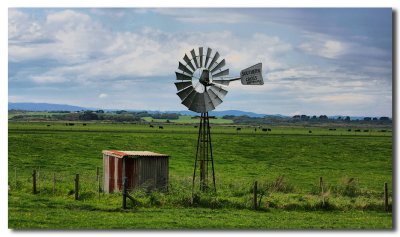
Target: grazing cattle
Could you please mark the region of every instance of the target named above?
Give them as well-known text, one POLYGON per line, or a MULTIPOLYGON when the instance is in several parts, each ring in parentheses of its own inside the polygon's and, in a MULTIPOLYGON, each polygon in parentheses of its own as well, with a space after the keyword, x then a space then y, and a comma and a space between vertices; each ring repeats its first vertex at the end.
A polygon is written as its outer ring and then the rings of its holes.
POLYGON ((198 128, 198 126, 194 126, 194 128, 198 128))
POLYGON ((361 132, 361 130, 359 129, 357 129, 353 131, 357 132, 361 132))
POLYGON ((267 128, 263 128, 262 131, 265 132, 269 130, 267 128))
POLYGON ((72 123, 68 123, 69 126, 74 126, 76 124, 72 123))
POLYGON ((66 123, 65 126, 68 126, 68 123, 66 123))
POLYGON ((52 126, 48 124, 47 127, 48 127, 52 126))
POLYGON ((273 131, 269 128, 266 130, 271 131, 273 131))
POLYGON ((310 130, 307 132, 312 133, 312 131, 310 130))
POLYGON ((254 128, 255 133, 257 130, 257 128, 254 128))
POLYGON ((380 132, 387 132, 387 130, 380 130, 380 132))
POLYGON ((159 126, 159 129, 163 129, 163 126, 159 126))
POLYGON ((86 126, 88 124, 84 123, 83 122, 83 126, 86 126))
POLYGON ((351 129, 346 130, 349 132, 350 132, 353 130, 351 129))
POLYGON ((329 128, 330 131, 336 131, 336 128, 329 128))
POLYGON ((369 130, 364 130, 364 132, 369 132, 369 130))
POLYGON ((240 131, 242 129, 239 127, 235 129, 237 130, 235 131, 240 131))
POLYGON ((153 125, 149 125, 150 128, 154 128, 154 126, 153 125))

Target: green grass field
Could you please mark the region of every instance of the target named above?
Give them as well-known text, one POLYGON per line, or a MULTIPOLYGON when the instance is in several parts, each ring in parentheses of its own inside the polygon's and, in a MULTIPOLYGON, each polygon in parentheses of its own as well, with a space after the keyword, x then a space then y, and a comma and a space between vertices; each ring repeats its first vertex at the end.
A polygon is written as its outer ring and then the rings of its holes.
POLYGON ((392 213, 383 211, 383 183, 388 182, 391 205, 392 185, 392 133, 375 131, 355 133, 342 128, 331 132, 327 128, 271 127, 271 132, 255 131, 253 127, 240 126, 242 131, 237 131, 233 125, 212 125, 212 135, 218 194, 200 194, 200 201, 192 207, 189 202, 191 195, 191 182, 198 130, 192 125, 163 124, 163 129, 146 125, 89 123, 84 127, 80 122, 71 127, 61 123, 19 123, 9 122, 9 155, 8 160, 9 180, 9 228, 16 229, 34 228, 57 229, 134 229, 322 229, 392 229, 392 213), (140 190, 131 194, 139 203, 127 210, 121 210, 121 194, 97 194, 96 167, 102 167, 102 149, 128 150, 147 150, 170 155, 170 185, 168 193, 146 193, 140 190), (259 183, 260 189, 265 191, 259 211, 251 210, 252 200, 251 186, 256 179, 259 183), (75 201, 71 192, 74 186, 73 178, 78 172, 81 177, 81 200, 75 201), (33 169, 39 170, 39 194, 32 195, 31 174, 33 169), (322 199, 319 192, 319 176, 324 178, 325 192, 322 199), (53 193, 53 178, 55 174, 57 180, 56 192, 53 193), (278 186, 276 181, 278 177, 284 177, 278 186))

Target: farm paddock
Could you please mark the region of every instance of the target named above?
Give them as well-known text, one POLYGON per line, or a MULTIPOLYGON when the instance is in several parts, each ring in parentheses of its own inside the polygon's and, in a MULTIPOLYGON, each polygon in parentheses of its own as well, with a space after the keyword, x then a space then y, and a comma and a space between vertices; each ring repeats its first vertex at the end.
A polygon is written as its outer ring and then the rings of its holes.
POLYGON ((200 194, 195 206, 189 204, 191 179, 197 135, 197 129, 192 126, 174 125, 164 125, 164 129, 155 130, 145 125, 113 124, 90 124, 86 126, 67 126, 55 123, 50 125, 37 123, 9 123, 9 229, 87 229, 108 228, 129 229, 190 229, 194 228, 211 229, 361 229, 392 229, 392 213, 383 210, 383 184, 387 181, 389 189, 389 204, 392 204, 392 133, 383 133, 373 129, 370 133, 350 134, 344 128, 331 131, 325 128, 285 128, 273 127, 271 132, 266 133, 243 127, 239 133, 232 127, 212 126, 214 152, 217 181, 217 194, 200 194), (105 149, 150 150, 171 155, 169 191, 148 193, 142 190, 130 193, 137 201, 136 205, 129 203, 130 209, 121 210, 121 193, 97 195, 96 167, 102 167, 100 151, 105 149), (252 195, 251 188, 256 179, 260 184, 261 209, 255 212, 251 207, 252 195), (80 173, 80 200, 73 200, 74 176, 80 173), (38 195, 32 194, 32 169, 39 171, 38 195), (321 197, 319 179, 322 175, 326 193, 321 197), (56 173, 56 191, 53 190, 53 179, 56 173), (322 197, 326 204, 321 206, 322 197))

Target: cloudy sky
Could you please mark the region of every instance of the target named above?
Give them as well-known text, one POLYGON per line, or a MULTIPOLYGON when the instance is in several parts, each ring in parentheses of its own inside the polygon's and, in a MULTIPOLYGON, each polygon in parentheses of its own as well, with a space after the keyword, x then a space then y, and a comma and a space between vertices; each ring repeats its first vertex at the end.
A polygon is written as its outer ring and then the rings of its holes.
POLYGON ((202 46, 216 49, 226 60, 232 76, 239 75, 240 70, 259 62, 263 64, 264 86, 242 86, 239 81, 231 84, 228 94, 217 110, 235 109, 260 113, 293 115, 298 114, 319 115, 392 116, 392 12, 391 8, 361 9, 316 8, 312 9, 224 8, 151 8, 108 9, 58 8, 10 8, 8 12, 8 98, 10 102, 36 102, 59 103, 98 108, 160 110, 186 110, 185 106, 181 105, 174 84, 178 61, 194 47, 202 46))

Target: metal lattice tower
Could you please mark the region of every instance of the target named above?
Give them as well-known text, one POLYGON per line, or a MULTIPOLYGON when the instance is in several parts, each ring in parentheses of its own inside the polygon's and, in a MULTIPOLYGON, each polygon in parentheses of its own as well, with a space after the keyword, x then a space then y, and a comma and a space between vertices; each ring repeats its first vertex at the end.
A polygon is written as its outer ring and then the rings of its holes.
POLYGON ((196 172, 199 172, 200 181, 199 184, 200 190, 204 192, 208 190, 216 191, 215 180, 215 174, 213 157, 212 148, 210 128, 208 112, 206 113, 202 113, 200 119, 198 138, 197 147, 196 157, 194 166, 194 170, 192 184, 192 196, 194 193, 196 178, 196 172), (212 183, 212 187, 209 186, 209 174, 211 171, 212 183))

